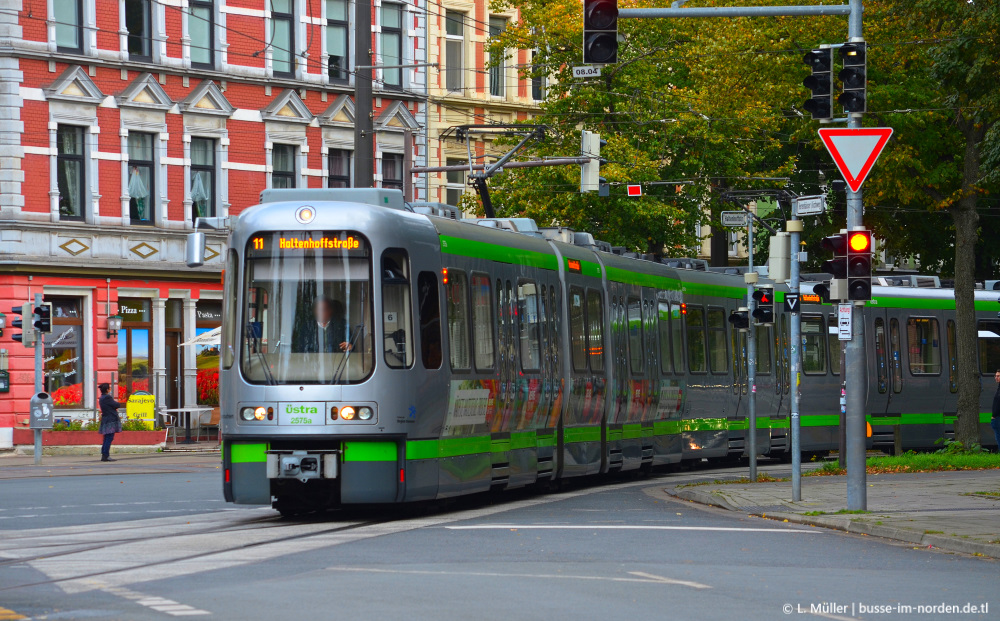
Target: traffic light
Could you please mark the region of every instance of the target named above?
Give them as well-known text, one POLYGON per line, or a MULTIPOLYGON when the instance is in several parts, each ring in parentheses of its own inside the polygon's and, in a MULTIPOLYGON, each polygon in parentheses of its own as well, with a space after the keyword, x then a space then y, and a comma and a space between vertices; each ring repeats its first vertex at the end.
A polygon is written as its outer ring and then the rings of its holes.
POLYGON ((617 27, 618 11, 617 0, 584 0, 583 59, 584 64, 608 64, 617 62, 618 44, 618 36, 617 27))
POLYGON ((812 98, 805 102, 804 107, 811 114, 813 119, 831 119, 833 115, 832 105, 833 95, 832 48, 821 48, 812 50, 803 56, 803 60, 812 70, 812 74, 803 80, 803 85, 812 90, 812 98))
POLYGON ((831 300, 831 288, 829 282, 822 282, 822 283, 814 285, 813 289, 813 293, 819 297, 822 303, 830 304, 831 300))
POLYGON ((845 111, 851 113, 861 113, 866 112, 866 42, 848 43, 840 48, 840 54, 843 60, 843 69, 838 75, 843 85, 843 92, 838 98, 838 102, 843 106, 845 111))
POLYGON ((728 321, 733 325, 734 329, 743 330, 749 330, 749 312, 747 307, 741 307, 732 312, 728 318, 728 321))
POLYGON ((872 299, 872 270, 873 252, 872 235, 870 231, 864 230, 856 230, 848 233, 848 270, 847 279, 848 299, 854 301, 867 301, 872 299))
POLYGON ((845 279, 847 276, 847 237, 846 232, 825 237, 821 243, 822 247, 833 254, 833 258, 824 262, 822 267, 822 271, 832 275, 834 279, 845 279))
POLYGON ((757 304, 752 314, 757 325, 770 324, 774 322, 774 300, 773 289, 769 287, 762 287, 755 290, 753 294, 753 298, 757 304))
POLYGON ((52 303, 43 302, 41 305, 34 307, 33 322, 33 326, 38 333, 52 333, 52 303))
POLYGON ((607 183, 600 175, 600 167, 607 161, 600 157, 601 148, 607 144, 606 140, 601 139, 599 134, 584 129, 581 140, 581 153, 583 157, 590 157, 589 161, 581 166, 581 192, 601 191, 607 183))
POLYGON ((12 314, 20 316, 12 321, 12 327, 16 329, 21 329, 24 333, 16 333, 12 335, 12 340, 22 343, 26 347, 34 347, 36 338, 33 326, 30 320, 25 323, 23 316, 32 309, 31 305, 25 304, 24 306, 12 308, 12 314))

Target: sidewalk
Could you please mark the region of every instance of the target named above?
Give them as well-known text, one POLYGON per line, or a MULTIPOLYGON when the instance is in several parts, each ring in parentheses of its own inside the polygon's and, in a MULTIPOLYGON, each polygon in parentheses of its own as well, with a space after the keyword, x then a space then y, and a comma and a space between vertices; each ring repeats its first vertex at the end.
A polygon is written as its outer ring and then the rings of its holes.
POLYGON ((34 466, 33 455, 0 454, 0 480, 44 477, 144 474, 215 471, 221 470, 221 458, 219 453, 182 453, 165 452, 161 453, 127 454, 113 454, 114 462, 101 462, 99 455, 59 455, 55 456, 43 455, 41 466, 34 466))
POLYGON ((868 514, 836 514, 846 508, 846 476, 803 477, 802 482, 802 502, 791 502, 791 482, 681 486, 665 490, 668 494, 683 499, 768 518, 843 530, 848 532, 890 538, 926 547, 1000 558, 1000 471, 996 470, 867 475, 868 514), (978 495, 973 492, 992 492, 992 495, 978 495))

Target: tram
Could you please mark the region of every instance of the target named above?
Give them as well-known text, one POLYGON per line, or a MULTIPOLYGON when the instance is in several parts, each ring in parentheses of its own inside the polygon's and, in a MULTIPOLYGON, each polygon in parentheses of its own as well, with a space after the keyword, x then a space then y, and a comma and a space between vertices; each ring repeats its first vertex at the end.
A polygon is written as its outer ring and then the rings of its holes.
MULTIPOLYGON (((417 502, 607 472, 638 470, 687 460, 740 458, 748 448, 746 334, 733 329, 726 318, 743 303, 746 291, 742 276, 706 268, 704 262, 636 256, 569 229, 539 228, 529 219, 464 219, 446 206, 405 204, 400 191, 377 189, 265 189, 260 202, 231 220, 224 278, 224 310, 219 382, 225 499, 239 504, 271 504, 285 515, 349 504, 417 502)), ((892 445, 894 432, 901 433, 904 448, 930 447, 953 432, 957 388, 953 291, 899 283, 878 284, 864 314, 867 378, 866 407, 874 446, 892 445)), ((841 384, 835 307, 818 303, 808 282, 802 286, 801 450, 826 452, 838 446, 841 384)), ((756 327, 757 448, 761 455, 788 457, 790 389, 788 318, 781 308, 785 289, 777 286, 775 324, 756 327)), ((982 371, 990 376, 1000 365, 1000 323, 995 292, 977 292, 982 371)), ((982 444, 994 443, 989 427, 989 390, 981 403, 982 444)), ((198 248, 189 251, 189 264, 198 265, 198 248)))

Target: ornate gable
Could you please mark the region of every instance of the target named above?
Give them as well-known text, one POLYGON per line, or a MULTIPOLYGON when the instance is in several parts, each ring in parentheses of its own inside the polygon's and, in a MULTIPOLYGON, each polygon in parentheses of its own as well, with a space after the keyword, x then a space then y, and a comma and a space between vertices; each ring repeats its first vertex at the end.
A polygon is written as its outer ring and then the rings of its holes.
POLYGON ((346 125, 353 126, 355 122, 355 108, 353 100, 348 95, 344 94, 339 96, 318 118, 320 125, 346 125))
POLYGON ((267 106, 261 110, 263 120, 298 123, 310 123, 313 119, 313 115, 294 89, 285 89, 267 106))
POLYGON ((204 80, 180 103, 180 107, 183 112, 226 116, 231 116, 236 108, 230 104, 216 84, 211 80, 204 80))
POLYGON ((396 101, 384 110, 377 120, 375 125, 377 130, 394 130, 401 131, 407 129, 419 129, 419 124, 401 101, 396 101))
POLYGON ((146 72, 140 75, 120 94, 116 98, 119 106, 130 107, 149 108, 161 110, 167 110, 173 106, 174 102, 170 99, 151 73, 146 72))
POLYGON ((99 104, 105 99, 105 95, 100 91, 84 69, 80 66, 70 66, 48 88, 44 89, 47 99, 54 100, 62 100, 75 103, 99 104))

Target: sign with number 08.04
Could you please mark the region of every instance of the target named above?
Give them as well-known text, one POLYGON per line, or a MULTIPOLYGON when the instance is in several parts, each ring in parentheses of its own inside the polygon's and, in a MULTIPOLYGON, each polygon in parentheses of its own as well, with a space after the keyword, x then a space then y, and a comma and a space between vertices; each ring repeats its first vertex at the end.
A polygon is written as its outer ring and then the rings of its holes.
POLYGON ((601 66, 589 66, 578 66, 573 68, 573 77, 580 78, 597 77, 601 76, 601 66))

